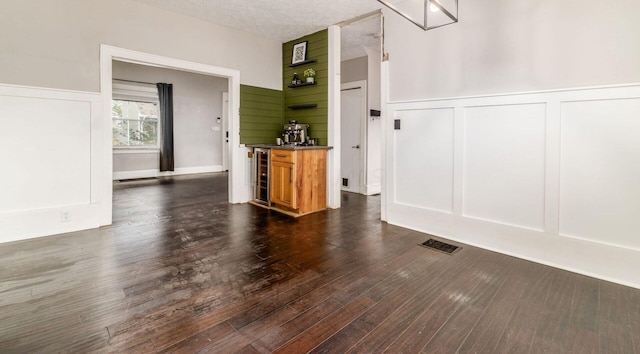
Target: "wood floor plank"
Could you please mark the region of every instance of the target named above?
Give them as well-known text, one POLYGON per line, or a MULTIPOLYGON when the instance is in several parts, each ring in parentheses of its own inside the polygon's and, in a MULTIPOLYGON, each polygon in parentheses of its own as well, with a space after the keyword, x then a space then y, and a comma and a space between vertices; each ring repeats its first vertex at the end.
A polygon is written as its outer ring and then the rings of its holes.
POLYGON ((571 304, 570 322, 572 326, 589 331, 594 332, 598 332, 599 314, 599 289, 598 280, 584 276, 578 276, 576 279, 571 304))
POLYGON ((269 352, 273 351, 299 334, 307 328, 315 324, 339 309, 342 305, 333 299, 329 299, 300 314, 291 320, 279 327, 278 331, 272 331, 251 344, 259 350, 263 350, 269 352))
MULTIPOLYGON (((465 297, 462 292, 473 289, 480 280, 473 272, 457 273, 458 269, 450 273, 453 276, 438 276, 430 278, 425 291, 421 292, 421 296, 414 296, 405 303, 385 321, 374 329, 349 351, 362 353, 373 352, 381 352, 404 335, 410 335, 415 342, 419 342, 418 336, 431 337, 433 333, 423 332, 413 334, 410 328, 420 314, 435 307, 447 308, 447 315, 454 313, 453 309, 461 306, 465 297)), ((438 323, 437 328, 441 327, 445 322, 438 323)))
POLYGON ((541 320, 544 309, 543 305, 533 303, 526 301, 520 301, 507 323, 506 329, 499 339, 498 343, 495 348, 495 353, 529 353, 531 349, 532 343, 535 338, 537 327, 541 320))
POLYGON ((458 350, 462 353, 493 353, 501 337, 504 332, 511 317, 529 282, 529 278, 525 276, 533 264, 524 262, 514 262, 513 268, 478 322, 471 331, 462 345, 458 350))
POLYGON ((252 322, 238 330, 242 334, 255 341, 279 329, 279 327, 293 319, 301 313, 306 311, 307 309, 300 311, 289 305, 282 307, 257 320, 252 322))
MULTIPOLYGON (((452 276, 460 269, 460 263, 450 262, 450 267, 441 269, 435 273, 428 268, 417 267, 414 274, 410 265, 404 268, 379 287, 382 291, 370 290, 364 293, 365 295, 372 294, 379 298, 376 304, 368 311, 314 349, 313 352, 345 352, 354 346, 388 318, 399 308, 405 305, 409 301, 429 289, 438 289, 434 284, 446 278, 443 274, 450 271, 447 275, 452 276), (426 280, 416 285, 415 278, 422 278, 426 280), (389 283, 395 290, 389 293, 389 283), (415 292, 408 292, 406 288, 412 288, 415 292)), ((444 259, 445 255, 427 253, 425 257, 433 256, 439 259, 444 259)), ((475 261, 479 258, 479 253, 476 253, 475 261)))
POLYGON ((305 284, 269 298, 265 299, 255 306, 247 309, 228 320, 229 322, 234 328, 239 329, 254 321, 263 317, 284 306, 298 298, 310 292, 312 289, 305 284))
POLYGON ((495 295, 502 287, 512 269, 513 258, 503 258, 498 262, 491 260, 482 265, 475 267, 483 271, 471 273, 476 277, 469 285, 476 283, 473 287, 457 287, 451 292, 460 304, 443 325, 433 336, 425 346, 422 351, 431 352, 456 352, 468 338, 471 331, 475 328, 491 302, 494 300, 495 295))
POLYGON ((611 322, 610 320, 604 320, 600 322, 601 329, 599 332, 600 351, 603 353, 616 353, 635 352, 633 336, 637 336, 637 332, 633 333, 629 330, 632 329, 623 324, 611 322))
POLYGON ((186 301, 180 301, 172 306, 160 308, 162 311, 152 312, 143 317, 138 317, 120 324, 110 332, 115 333, 112 343, 146 340, 159 336, 167 336, 173 339, 174 328, 180 328, 192 326, 204 330, 228 319, 259 304, 262 300, 278 294, 279 292, 286 291, 297 286, 304 285, 307 280, 312 279, 317 276, 312 272, 304 272, 299 275, 299 280, 291 283, 274 286, 260 293, 248 297, 242 296, 236 299, 232 298, 228 301, 215 304, 220 297, 231 294, 231 290, 225 290, 221 289, 213 293, 205 292, 186 301), (207 304, 205 309, 199 304, 207 304))
POLYGON ((194 353, 204 349, 211 345, 234 333, 234 329, 227 322, 223 322, 202 331, 180 328, 173 333, 173 338, 167 338, 167 336, 160 336, 152 341, 155 351, 166 353, 194 353), (187 338, 176 342, 174 338, 187 338))
POLYGON ((371 307, 375 302, 369 298, 361 296, 355 299, 315 324, 306 329, 301 333, 274 351, 276 353, 305 353, 311 350, 315 347, 340 330, 371 307))
MULTIPOLYGON (((251 339, 244 336, 236 331, 212 343, 197 351, 196 353, 233 353, 240 350, 247 350, 247 348, 251 347, 251 339)), ((182 351, 182 349, 179 349, 181 353, 194 353, 190 351, 182 351)))
POLYGON ((236 353, 365 352, 411 353, 430 352, 497 353, 557 352, 561 353, 636 352, 640 350, 640 290, 594 279, 465 245, 453 256, 416 246, 432 236, 380 222, 380 196, 368 197, 350 193, 342 194, 342 208, 315 213, 296 219, 247 204, 228 204, 226 172, 114 183, 114 224, 97 229, 0 244, 0 353, 139 353, 172 352, 236 353))
POLYGON ((558 344, 565 341, 573 342, 572 335, 576 332, 570 331, 569 324, 576 278, 575 274, 564 272, 557 272, 548 286, 548 292, 543 312, 538 322, 538 326, 535 337, 531 345, 533 350, 544 352, 557 352, 562 350, 562 346, 558 344))

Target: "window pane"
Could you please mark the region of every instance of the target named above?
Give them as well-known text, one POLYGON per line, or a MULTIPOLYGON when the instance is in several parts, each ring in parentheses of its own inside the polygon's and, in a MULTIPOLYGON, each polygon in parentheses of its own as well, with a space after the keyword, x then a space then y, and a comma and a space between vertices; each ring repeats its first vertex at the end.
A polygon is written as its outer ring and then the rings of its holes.
POLYGON ((138 121, 130 121, 129 133, 129 137, 130 145, 140 146, 149 145, 157 145, 157 120, 140 120, 138 121))
POLYGON ((112 107, 113 135, 113 146, 158 146, 158 141, 159 125, 157 104, 154 103, 118 100, 113 100, 112 107))
POLYGON ((113 146, 125 146, 129 145, 128 130, 128 121, 122 120, 118 120, 114 119, 112 124, 113 132, 113 146))

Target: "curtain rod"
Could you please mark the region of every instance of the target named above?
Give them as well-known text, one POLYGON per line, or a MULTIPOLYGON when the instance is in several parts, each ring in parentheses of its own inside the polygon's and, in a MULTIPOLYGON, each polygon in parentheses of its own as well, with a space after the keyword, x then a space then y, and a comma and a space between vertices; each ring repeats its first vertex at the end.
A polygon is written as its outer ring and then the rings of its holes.
POLYGON ((156 86, 156 83, 145 82, 139 81, 130 80, 122 79, 112 79, 115 81, 129 82, 134 83, 145 84, 152 85, 156 86))

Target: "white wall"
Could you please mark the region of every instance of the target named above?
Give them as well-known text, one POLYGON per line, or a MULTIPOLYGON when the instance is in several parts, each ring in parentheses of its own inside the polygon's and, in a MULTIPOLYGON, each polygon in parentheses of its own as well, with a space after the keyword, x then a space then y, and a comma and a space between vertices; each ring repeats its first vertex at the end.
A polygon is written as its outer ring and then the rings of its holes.
POLYGON ((368 74, 368 60, 366 55, 362 57, 345 60, 341 62, 341 83, 353 82, 356 81, 367 80, 368 74))
MULTIPOLYGON (((53 1, 0 1, 0 44, 0 93, 4 96, 22 98, 5 104, 11 114, 0 117, 4 121, 25 121, 12 132, 11 142, 26 141, 24 148, 3 147, 2 154, 11 154, 11 163, 6 165, 8 173, 0 174, 0 191, 4 204, 0 214, 0 242, 16 240, 100 226, 110 222, 111 198, 106 184, 111 170, 111 151, 106 149, 111 129, 107 124, 106 109, 102 105, 104 94, 94 94, 100 90, 101 48, 124 48, 157 62, 170 62, 170 68, 179 63, 200 63, 188 65, 207 71, 224 72, 234 77, 230 101, 236 111, 239 92, 235 84, 239 81, 246 84, 281 90, 281 44, 276 41, 161 10, 132 1, 67 0, 53 1), (71 134, 57 149, 48 129, 31 129, 38 126, 55 127, 59 132, 71 134), (40 184, 36 189, 28 179, 36 175, 40 177, 40 184), (49 194, 37 195, 46 189, 49 194), (71 217, 63 221, 63 214, 71 217), (10 198, 4 198, 10 189, 10 198), (91 187, 89 195, 85 186, 91 187)), ((238 192, 244 188, 231 179, 232 197, 239 201, 246 197, 238 192)), ((239 164, 234 160, 230 162, 234 169, 239 164)), ((102 63, 102 67, 112 69, 110 64, 102 63)), ((233 124, 229 129, 235 132, 238 128, 233 124)), ((245 167, 237 167, 241 176, 245 167)), ((5 129, 2 139, 10 132, 5 129)))
POLYGON ((0 60, 0 83, 59 88, 95 92, 99 91, 99 57, 100 43, 138 51, 232 69, 241 70, 241 83, 275 89, 282 89, 282 47, 278 41, 213 24, 128 0, 58 0, 54 1, 24 0, 24 1, 0 1, 0 34, 0 48, 4 48, 0 60))
POLYGON ((514 0, 459 1, 459 23, 425 32, 385 7, 385 49, 390 55, 390 100, 395 101, 528 91, 640 82, 640 25, 637 20, 640 9, 640 0, 623 0, 613 3, 596 0, 514 0))
MULTIPOLYGON (((173 84, 174 104, 174 138, 175 160, 175 174, 222 171, 222 93, 227 91, 228 83, 227 79, 175 70, 153 67, 117 61, 113 62, 113 78, 145 82, 163 82, 173 84)), ((114 158, 113 163, 114 179, 135 178, 157 176, 159 172, 159 158, 158 151, 150 151, 143 153, 138 150, 132 151, 114 149, 114 158)))
POLYGON ((637 234, 640 208, 640 172, 636 165, 640 158, 637 136, 640 130, 640 86, 627 84, 640 82, 640 27, 635 14, 640 13, 640 2, 627 0, 612 5, 598 1, 493 1, 460 3, 460 23, 425 32, 393 13, 385 10, 385 49, 389 52, 387 104, 383 121, 385 179, 383 213, 389 222, 493 250, 640 288, 640 238, 637 234), (401 119, 402 130, 393 130, 393 119, 401 119))

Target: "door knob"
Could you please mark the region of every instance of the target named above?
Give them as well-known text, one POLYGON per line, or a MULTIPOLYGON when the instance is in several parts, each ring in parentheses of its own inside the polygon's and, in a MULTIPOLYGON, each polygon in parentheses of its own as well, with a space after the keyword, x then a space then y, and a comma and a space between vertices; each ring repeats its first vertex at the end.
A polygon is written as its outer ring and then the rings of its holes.
POLYGON ((354 148, 359 149, 360 147, 359 143, 358 145, 354 146, 351 147, 354 148))

